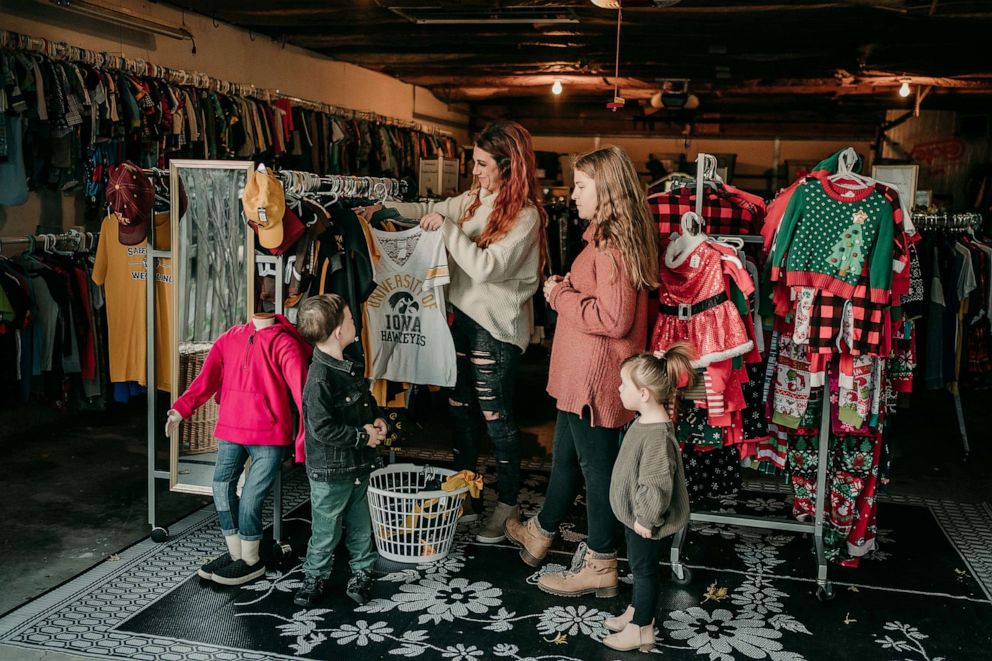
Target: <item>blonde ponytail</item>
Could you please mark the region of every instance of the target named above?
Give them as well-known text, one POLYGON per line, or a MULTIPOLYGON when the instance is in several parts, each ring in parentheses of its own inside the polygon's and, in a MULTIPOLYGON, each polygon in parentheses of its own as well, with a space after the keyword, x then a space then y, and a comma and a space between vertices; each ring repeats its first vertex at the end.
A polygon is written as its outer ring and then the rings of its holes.
POLYGON ((677 389, 681 387, 691 387, 695 381, 696 374, 691 364, 696 356, 690 344, 683 342, 678 342, 669 346, 666 350, 653 353, 641 353, 631 356, 622 363, 621 368, 629 367, 629 375, 632 383, 639 389, 643 388, 648 390, 656 401, 667 406, 674 401, 677 389))

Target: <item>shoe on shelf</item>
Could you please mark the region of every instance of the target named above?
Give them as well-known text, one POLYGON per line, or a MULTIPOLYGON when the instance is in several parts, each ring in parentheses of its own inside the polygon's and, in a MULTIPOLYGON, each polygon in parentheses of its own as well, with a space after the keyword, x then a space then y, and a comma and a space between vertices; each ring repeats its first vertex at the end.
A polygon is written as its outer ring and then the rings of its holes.
POLYGON ((360 605, 364 604, 368 601, 374 581, 374 579, 370 571, 366 570, 358 570, 353 573, 346 586, 346 595, 360 605))
POLYGON ((222 585, 235 586, 245 584, 264 576, 265 572, 265 564, 260 560, 253 565, 249 565, 243 560, 236 560, 212 573, 212 580, 217 583, 222 585))
POLYGON ((207 580, 212 580, 213 573, 230 564, 234 561, 229 552, 225 552, 224 554, 205 563, 198 569, 197 574, 201 578, 207 580))
POLYGON ((326 587, 325 579, 311 576, 305 576, 302 587, 298 589, 294 596, 293 601, 295 605, 303 607, 310 607, 316 604, 323 598, 326 587))

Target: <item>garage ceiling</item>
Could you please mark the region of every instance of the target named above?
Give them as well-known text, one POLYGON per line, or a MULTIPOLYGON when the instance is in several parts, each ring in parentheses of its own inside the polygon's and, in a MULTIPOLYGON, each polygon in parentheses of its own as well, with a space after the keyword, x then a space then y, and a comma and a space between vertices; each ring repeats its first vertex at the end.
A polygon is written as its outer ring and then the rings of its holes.
POLYGON ((873 133, 887 108, 913 108, 920 89, 923 108, 987 109, 992 101, 992 61, 986 44, 992 28, 992 2, 956 0, 815 1, 629 0, 623 3, 619 81, 614 76, 617 11, 595 7, 591 1, 375 0, 202 0, 182 0, 173 4, 336 59, 357 64, 428 88, 445 101, 470 104, 476 123, 497 116, 517 117, 544 134, 568 127, 568 133, 617 131, 662 133, 787 134, 815 129, 841 135, 873 133), (670 79, 688 79, 688 90, 700 100, 698 110, 652 108, 648 100, 670 79), (627 104, 619 112, 606 110, 616 81, 627 104), (897 88, 908 77, 914 90, 908 99, 897 96, 897 88), (564 93, 558 98, 549 93, 555 79, 563 81, 564 93))

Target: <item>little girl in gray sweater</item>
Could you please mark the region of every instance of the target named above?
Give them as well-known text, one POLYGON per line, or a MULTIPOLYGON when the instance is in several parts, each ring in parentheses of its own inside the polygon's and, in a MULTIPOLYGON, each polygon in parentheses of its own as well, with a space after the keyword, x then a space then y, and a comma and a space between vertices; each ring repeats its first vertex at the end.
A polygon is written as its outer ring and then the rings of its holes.
POLYGON ((673 403, 677 388, 688 386, 695 375, 691 365, 692 355, 688 344, 676 343, 663 352, 638 354, 627 359, 621 366, 620 396, 624 407, 639 414, 625 435, 613 469, 610 488, 610 504, 615 515, 625 528, 629 564, 633 578, 633 600, 624 613, 605 621, 606 628, 617 633, 604 638, 604 645, 620 651, 639 649, 647 653, 655 646, 654 615, 658 597, 659 560, 662 539, 685 527, 689 517, 689 504, 682 460, 668 406, 673 403))

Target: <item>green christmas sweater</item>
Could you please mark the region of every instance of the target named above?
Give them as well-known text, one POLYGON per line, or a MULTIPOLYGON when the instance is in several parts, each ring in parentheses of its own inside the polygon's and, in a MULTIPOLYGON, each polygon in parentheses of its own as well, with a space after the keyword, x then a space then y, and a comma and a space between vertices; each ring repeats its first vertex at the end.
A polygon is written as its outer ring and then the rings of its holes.
POLYGON ((888 192, 884 187, 872 187, 862 190, 849 191, 825 179, 809 177, 795 191, 781 222, 771 253, 772 280, 784 280, 788 286, 813 287, 850 299, 863 273, 867 269, 871 300, 876 303, 889 304, 892 283, 894 231, 898 219, 888 192))

